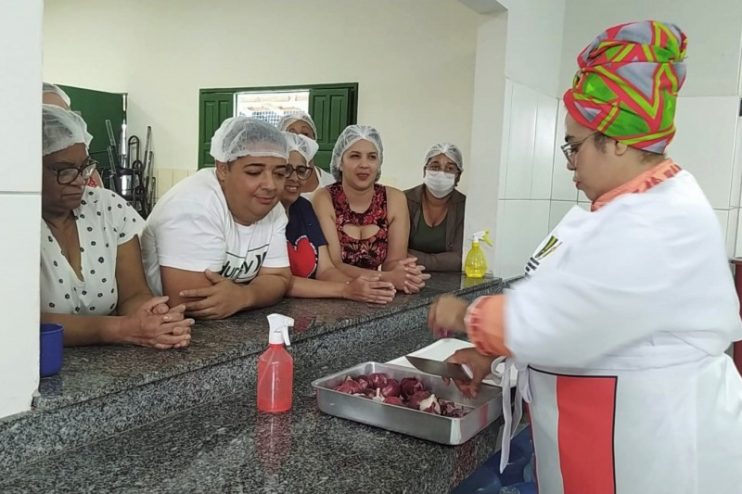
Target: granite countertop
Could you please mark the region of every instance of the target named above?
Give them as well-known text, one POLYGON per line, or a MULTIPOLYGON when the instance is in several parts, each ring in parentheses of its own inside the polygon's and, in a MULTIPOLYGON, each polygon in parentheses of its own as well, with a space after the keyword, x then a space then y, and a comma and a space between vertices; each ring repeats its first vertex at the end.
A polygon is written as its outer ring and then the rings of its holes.
MULTIPOLYGON (((102 441, 60 454, 17 470, 0 481, 0 491, 5 494, 25 492, 228 492, 267 493, 446 493, 471 473, 497 449, 498 421, 460 447, 444 446, 322 414, 317 407, 311 381, 328 374, 325 370, 296 368, 293 411, 279 415, 258 414, 255 405, 255 381, 246 381, 244 390, 219 402, 195 407, 139 428, 129 430, 102 441)), ((350 367, 358 362, 357 355, 339 355, 335 367, 350 367)))
POLYGON ((342 300, 318 299, 287 299, 274 306, 237 315, 223 321, 200 321, 193 329, 191 346, 185 349, 172 351, 160 351, 132 346, 82 347, 65 349, 63 370, 59 375, 41 380, 40 395, 35 401, 34 408, 49 410, 139 386, 155 381, 262 352, 267 342, 267 314, 278 312, 294 318, 295 324, 292 334, 292 342, 296 343, 342 329, 424 306, 441 293, 454 292, 462 295, 483 289, 487 285, 495 287, 503 285, 499 278, 469 279, 457 273, 433 273, 424 290, 416 295, 398 294, 392 303, 382 306, 342 300))

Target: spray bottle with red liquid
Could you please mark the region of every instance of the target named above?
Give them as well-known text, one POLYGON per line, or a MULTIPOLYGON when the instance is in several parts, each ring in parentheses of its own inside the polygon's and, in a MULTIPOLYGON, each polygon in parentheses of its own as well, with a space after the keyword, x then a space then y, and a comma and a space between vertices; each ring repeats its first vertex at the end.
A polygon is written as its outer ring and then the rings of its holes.
POLYGON ((257 405, 260 412, 273 413, 281 413, 290 410, 292 406, 293 384, 293 359, 284 346, 290 344, 288 327, 293 326, 294 322, 292 318, 276 313, 267 316, 269 323, 269 347, 258 359, 257 405))

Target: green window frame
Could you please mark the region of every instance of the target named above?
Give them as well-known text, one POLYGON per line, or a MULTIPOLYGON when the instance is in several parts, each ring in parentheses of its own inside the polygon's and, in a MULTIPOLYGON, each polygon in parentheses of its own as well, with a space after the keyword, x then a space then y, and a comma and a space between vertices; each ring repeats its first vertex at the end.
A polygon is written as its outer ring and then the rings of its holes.
POLYGON ((331 153, 338 136, 346 126, 357 122, 358 91, 358 83, 338 83, 336 84, 314 84, 283 86, 246 87, 234 88, 208 88, 199 90, 199 138, 197 167, 201 168, 214 166, 214 161, 209 153, 211 137, 224 120, 234 115, 237 93, 301 90, 309 90, 309 112, 316 124, 319 149, 315 158, 315 164, 328 171, 331 153))
POLYGON ((109 139, 105 124, 105 120, 110 120, 117 146, 120 140, 121 125, 126 118, 125 101, 126 93, 113 93, 65 85, 58 86, 65 91, 71 100, 71 110, 79 112, 86 122, 88 131, 93 137, 89 149, 89 156, 99 162, 101 167, 100 172, 103 177, 107 176, 106 171, 111 171, 114 165, 109 161, 108 154, 109 139))

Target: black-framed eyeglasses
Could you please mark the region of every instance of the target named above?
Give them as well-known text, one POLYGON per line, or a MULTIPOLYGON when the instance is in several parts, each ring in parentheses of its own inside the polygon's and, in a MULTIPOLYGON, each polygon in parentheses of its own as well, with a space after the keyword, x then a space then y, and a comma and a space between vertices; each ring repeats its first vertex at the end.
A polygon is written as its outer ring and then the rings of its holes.
POLYGON ((574 165, 574 160, 575 156, 579 151, 581 146, 591 138, 600 133, 598 132, 593 132, 582 139, 576 141, 568 142, 560 146, 560 148, 564 154, 567 160, 570 165, 574 165))
POLYGON ((67 185, 73 183, 80 175, 86 181, 92 176, 99 163, 93 159, 89 159, 79 167, 74 166, 55 169, 53 167, 56 165, 52 165, 48 168, 51 172, 56 173, 57 183, 61 185, 67 185))
POLYGON ((296 166, 291 164, 287 164, 286 166, 281 168, 284 170, 283 177, 288 179, 292 174, 296 173, 297 177, 302 180, 307 179, 311 175, 312 171, 312 167, 303 165, 296 166))

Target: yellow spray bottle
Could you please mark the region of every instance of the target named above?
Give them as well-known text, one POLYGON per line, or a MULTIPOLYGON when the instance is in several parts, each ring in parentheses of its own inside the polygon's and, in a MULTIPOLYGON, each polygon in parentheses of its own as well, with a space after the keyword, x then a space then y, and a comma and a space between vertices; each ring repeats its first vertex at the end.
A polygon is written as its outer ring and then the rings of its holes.
POLYGON ((487 270, 487 264, 486 257, 480 246, 480 241, 483 241, 491 246, 493 245, 489 235, 489 230, 486 230, 477 232, 472 235, 472 243, 471 248, 467 254, 464 266, 464 270, 467 277, 472 278, 483 278, 487 270))

